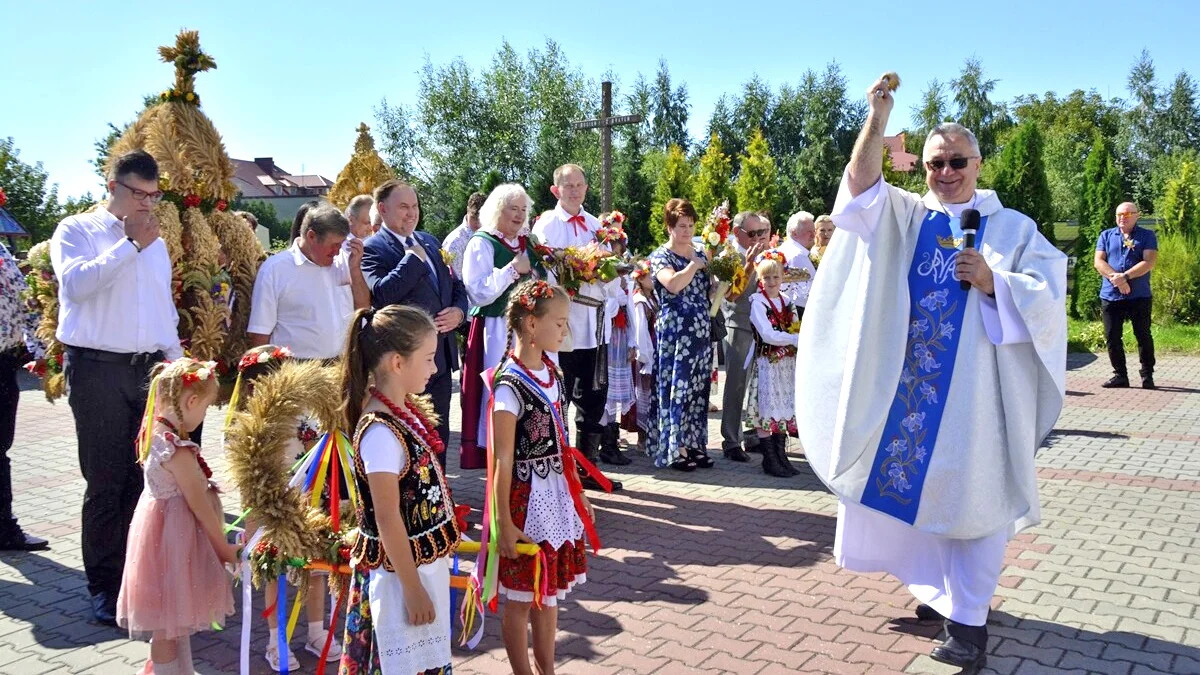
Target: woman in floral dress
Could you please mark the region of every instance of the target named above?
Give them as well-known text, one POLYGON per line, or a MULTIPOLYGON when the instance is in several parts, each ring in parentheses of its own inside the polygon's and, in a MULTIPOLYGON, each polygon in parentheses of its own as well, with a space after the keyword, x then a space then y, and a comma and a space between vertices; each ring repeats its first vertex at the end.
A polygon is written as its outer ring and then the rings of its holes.
POLYGON ((670 241, 650 255, 649 261, 659 308, 656 325, 658 339, 655 402, 657 413, 657 431, 648 438, 648 451, 654 455, 656 466, 691 471, 698 467, 711 467, 713 463, 707 454, 707 420, 711 365, 709 306, 710 280, 707 272, 708 260, 692 243, 697 215, 693 206, 686 200, 672 199, 665 205, 664 220, 670 241))

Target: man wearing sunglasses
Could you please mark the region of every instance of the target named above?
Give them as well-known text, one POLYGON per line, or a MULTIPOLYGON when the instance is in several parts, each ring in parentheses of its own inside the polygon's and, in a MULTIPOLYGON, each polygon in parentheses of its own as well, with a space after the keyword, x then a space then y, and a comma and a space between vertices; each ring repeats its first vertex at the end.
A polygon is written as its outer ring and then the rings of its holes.
POLYGON ((1108 352, 1114 375, 1101 386, 1107 388, 1126 388, 1130 386, 1122 337, 1125 321, 1130 320, 1137 343, 1141 367, 1140 372, 1143 389, 1154 389, 1153 372, 1155 361, 1151 322, 1152 304, 1150 274, 1156 263, 1158 246, 1155 233, 1137 225, 1139 214, 1137 206, 1131 202, 1125 202, 1117 206, 1115 217, 1117 226, 1104 231, 1098 237, 1093 263, 1095 268, 1103 277, 1100 294, 1103 320, 1108 352))
POLYGON ((143 475, 132 450, 145 404, 149 372, 154 363, 183 356, 177 331, 178 317, 173 299, 171 262, 152 209, 162 199, 157 162, 147 153, 139 149, 114 158, 109 174, 107 203, 91 211, 68 217, 58 225, 51 240, 50 255, 59 284, 59 322, 55 336, 65 347, 64 369, 68 399, 75 421, 80 466, 87 484, 82 510, 82 551, 94 616, 99 623, 115 625, 115 608, 125 561, 125 541, 134 510, 143 488, 143 475))
POLYGON ((982 159, 974 133, 958 124, 940 124, 927 135, 923 155, 928 190, 923 197, 888 185, 882 178, 883 138, 893 103, 890 76, 883 76, 868 89, 869 113, 843 179, 833 214, 846 237, 821 260, 821 282, 812 288, 800 335, 797 377, 813 395, 798 405, 797 418, 802 444, 812 468, 840 499, 834 552, 839 565, 858 572, 888 572, 906 584, 919 603, 917 618, 944 621, 947 639, 932 650, 932 658, 973 672, 986 662, 988 610, 1000 577, 1007 542, 1015 533, 1040 521, 1034 454, 1058 418, 1065 394, 1066 326, 1066 257, 1038 233, 1036 222, 1002 205, 995 192, 976 189, 982 159))
POLYGON ((744 211, 736 214, 732 223, 735 250, 744 257, 748 282, 745 290, 740 296, 722 303, 722 311, 727 331, 722 341, 726 370, 726 377, 722 397, 722 420, 721 427, 723 455, 734 462, 749 462, 749 456, 742 446, 753 451, 759 446, 756 432, 744 429, 744 409, 748 356, 754 344, 753 326, 750 317, 750 300, 757 282, 754 272, 754 259, 768 248, 771 231, 769 222, 754 212, 744 211))

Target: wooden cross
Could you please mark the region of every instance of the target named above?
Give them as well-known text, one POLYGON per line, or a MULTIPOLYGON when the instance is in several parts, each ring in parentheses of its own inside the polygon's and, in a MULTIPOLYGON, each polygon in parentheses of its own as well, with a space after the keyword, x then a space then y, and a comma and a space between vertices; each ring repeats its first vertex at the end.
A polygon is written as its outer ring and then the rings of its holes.
POLYGON ((611 154, 612 138, 612 127, 616 126, 640 123, 643 119, 641 115, 612 116, 612 83, 605 80, 602 84, 602 106, 600 118, 595 119, 573 122, 572 127, 577 130, 599 128, 601 133, 602 157, 602 211, 612 211, 612 158, 611 154))

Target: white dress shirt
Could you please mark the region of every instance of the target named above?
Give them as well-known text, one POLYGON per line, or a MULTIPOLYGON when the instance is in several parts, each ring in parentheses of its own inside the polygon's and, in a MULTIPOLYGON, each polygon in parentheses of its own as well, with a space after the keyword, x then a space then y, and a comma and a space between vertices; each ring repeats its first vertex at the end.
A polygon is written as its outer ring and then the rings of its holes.
POLYGON ((322 267, 308 259, 300 249, 297 238, 289 248, 273 255, 260 266, 253 291, 251 312, 247 332, 269 336, 271 344, 289 347, 298 358, 323 359, 336 357, 343 351, 353 307, 347 305, 344 287, 351 283, 347 257, 339 252, 331 266, 322 267))
POLYGON ((802 269, 808 271, 809 277, 807 281, 785 284, 782 291, 790 297, 797 307, 805 307, 810 293, 812 284, 816 274, 816 266, 811 262, 810 250, 789 237, 785 237, 785 241, 779 246, 779 250, 784 253, 789 269, 798 270, 802 269))
POLYGON ((160 237, 140 252, 126 237, 123 223, 102 206, 94 210, 66 218, 57 227, 51 240, 50 252, 52 265, 59 284, 59 322, 55 337, 64 345, 121 353, 144 353, 162 350, 169 360, 183 356, 178 334, 178 315, 174 304, 171 261, 164 241, 160 237))
MULTIPOLYGON (((596 232, 600 226, 599 220, 581 208, 580 215, 584 217, 584 223, 581 228, 569 222, 571 217, 559 203, 553 211, 537 221, 532 231, 540 243, 554 249, 585 246, 596 241, 596 232)), ((564 343, 561 351, 572 351, 578 349, 591 349, 597 347, 597 309, 575 302, 571 302, 568 317, 569 341, 564 343)), ((578 295, 594 299, 603 303, 607 296, 605 284, 594 282, 581 285, 578 295)))

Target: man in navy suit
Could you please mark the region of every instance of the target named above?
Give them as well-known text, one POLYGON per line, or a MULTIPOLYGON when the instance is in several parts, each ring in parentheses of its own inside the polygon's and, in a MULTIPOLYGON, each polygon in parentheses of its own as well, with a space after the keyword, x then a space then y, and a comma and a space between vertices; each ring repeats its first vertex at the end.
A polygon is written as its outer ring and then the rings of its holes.
MULTIPOLYGON (((375 189, 374 198, 384 226, 365 241, 361 267, 372 294, 372 304, 376 309, 395 304, 403 304, 424 309, 432 316, 440 335, 436 357, 437 374, 430 380, 425 392, 431 396, 440 421, 437 432, 448 448, 452 370, 456 370, 459 360, 454 331, 465 319, 468 301, 463 282, 454 276, 440 254, 440 243, 429 233, 415 231, 420 215, 419 201, 415 189, 399 180, 389 180, 375 189)), ((444 468, 446 452, 438 457, 444 468)))

